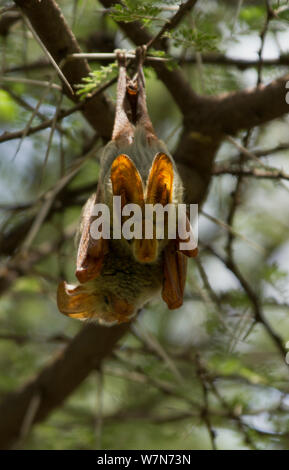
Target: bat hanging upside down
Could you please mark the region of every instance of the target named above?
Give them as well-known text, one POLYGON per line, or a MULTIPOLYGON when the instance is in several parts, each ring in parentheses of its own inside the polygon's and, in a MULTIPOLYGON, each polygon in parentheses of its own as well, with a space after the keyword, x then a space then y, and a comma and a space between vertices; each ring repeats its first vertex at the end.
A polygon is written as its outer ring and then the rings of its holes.
MULTIPOLYGON (((183 202, 183 186, 175 164, 162 141, 157 138, 147 111, 144 78, 142 67, 145 51, 144 47, 137 49, 137 72, 132 80, 127 77, 125 55, 119 51, 118 55, 119 71, 115 120, 112 139, 104 148, 100 163, 101 167, 97 191, 88 200, 83 210, 80 228, 80 238, 77 256, 76 276, 80 284, 70 285, 63 281, 58 285, 57 300, 59 311, 72 318, 97 320, 103 324, 110 325, 129 321, 143 305, 160 293, 171 310, 182 306, 186 278, 187 256, 192 257, 197 255, 197 248, 181 251, 178 233, 174 239, 158 238, 153 221, 153 237, 149 239, 144 237, 127 240, 123 236, 119 239, 93 238, 91 228, 96 217, 93 209, 97 203, 107 204, 112 214, 113 204, 113 196, 119 196, 122 208, 127 204, 137 204, 141 209, 143 224, 145 220, 145 204, 177 205, 183 202)), ((122 216, 119 224, 124 224, 128 217, 122 216)), ((188 218, 187 229, 191 230, 188 218)))

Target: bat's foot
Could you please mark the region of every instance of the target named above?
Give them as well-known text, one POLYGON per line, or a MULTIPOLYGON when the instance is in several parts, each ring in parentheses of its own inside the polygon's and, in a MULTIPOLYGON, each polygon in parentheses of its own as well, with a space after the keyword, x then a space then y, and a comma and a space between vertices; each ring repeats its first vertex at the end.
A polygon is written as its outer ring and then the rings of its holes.
POLYGON ((121 49, 116 49, 115 52, 118 64, 120 66, 126 67, 126 51, 121 49))
POLYGON ((145 60, 147 51, 147 46, 145 45, 140 45, 136 50, 136 59, 138 66, 138 67, 142 67, 143 64, 145 60))
POLYGON ((142 88, 146 87, 145 86, 145 81, 143 71, 143 67, 142 67, 146 57, 147 46, 145 45, 141 45, 143 46, 139 46, 136 50, 136 55, 137 73, 137 77, 138 81, 142 88))

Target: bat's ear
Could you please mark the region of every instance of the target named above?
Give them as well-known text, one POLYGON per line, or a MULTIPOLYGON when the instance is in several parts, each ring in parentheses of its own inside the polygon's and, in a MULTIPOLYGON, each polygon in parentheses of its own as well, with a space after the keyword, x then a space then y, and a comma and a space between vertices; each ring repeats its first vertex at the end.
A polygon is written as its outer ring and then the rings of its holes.
MULTIPOLYGON (((164 206, 172 201, 173 181, 173 165, 169 156, 164 153, 157 153, 153 161, 150 171, 146 187, 146 204, 160 204, 164 206)), ((158 243, 154 235, 154 239, 137 239, 134 243, 134 248, 135 256, 138 261, 146 263, 148 262, 152 262, 156 259, 158 252, 158 243)))
POLYGON ((57 294, 57 303, 59 311, 67 316, 74 318, 86 320, 85 319, 93 318, 95 306, 95 297, 85 292, 82 286, 76 286, 70 285, 63 281, 59 283, 57 294))
POLYGON ((121 196, 122 200, 122 208, 125 204, 132 203, 138 204, 142 206, 144 201, 142 180, 140 175, 134 163, 128 156, 124 154, 119 154, 115 159, 112 164, 111 169, 111 177, 113 196, 121 196))
POLYGON ((169 156, 162 152, 156 154, 152 164, 147 183, 146 202, 152 204, 159 203, 163 205, 172 202, 173 182, 174 175, 172 162, 169 156))
POLYGON ((169 309, 176 309, 180 307, 183 303, 183 298, 186 279, 187 265, 187 258, 181 253, 177 251, 177 247, 176 242, 172 240, 167 246, 164 251, 164 276, 163 281, 162 296, 163 300, 167 303, 169 309))
POLYGON ((77 254, 77 265, 75 274, 80 283, 84 283, 94 279, 100 274, 104 259, 109 249, 109 243, 107 239, 95 239, 91 237, 90 230, 91 224, 93 220, 93 209, 99 198, 99 190, 93 197, 89 199, 85 207, 83 218, 83 226, 77 254))

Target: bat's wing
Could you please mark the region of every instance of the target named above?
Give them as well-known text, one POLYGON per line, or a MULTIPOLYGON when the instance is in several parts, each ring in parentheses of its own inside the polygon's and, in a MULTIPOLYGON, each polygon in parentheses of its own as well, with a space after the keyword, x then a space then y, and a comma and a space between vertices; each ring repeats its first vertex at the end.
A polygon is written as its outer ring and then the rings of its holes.
MULTIPOLYGON (((185 243, 194 239, 192 237, 193 233, 188 216, 186 219, 186 232, 189 234, 186 239, 171 240, 166 247, 164 251, 164 263, 162 297, 170 309, 174 309, 178 308, 182 305, 187 271, 187 257, 193 257, 197 255, 197 250, 195 246, 189 250, 180 250, 180 242, 185 243)), ((147 186, 146 202, 153 204, 159 203, 165 205, 172 202, 174 175, 173 163, 170 157, 164 153, 159 153, 155 156, 149 176, 147 186)), ((142 240, 142 243, 151 243, 151 240, 142 240)))
POLYGON ((95 298, 93 295, 89 295, 83 288, 82 286, 77 286, 69 285, 64 281, 59 283, 57 294, 57 303, 59 311, 69 317, 81 319, 85 320, 93 317, 96 304, 95 303, 95 298))
POLYGON ((81 320, 96 319, 102 324, 111 325, 118 323, 129 322, 136 312, 134 305, 129 303, 125 299, 121 299, 111 294, 109 298, 110 309, 108 306, 104 307, 103 303, 102 292, 98 291, 92 293, 86 289, 86 287, 82 285, 70 285, 65 282, 61 282, 58 287, 57 294, 57 304, 60 312, 69 317, 79 319, 81 320))
POLYGON ((94 205, 99 201, 99 188, 95 194, 87 202, 84 211, 82 221, 82 231, 78 249, 77 258, 76 276, 80 283, 84 283, 95 278, 100 274, 104 258, 108 250, 108 240, 102 239, 103 238, 97 239, 92 238, 90 231, 90 227, 93 220, 93 211, 94 205))
POLYGON ((187 264, 187 258, 181 253, 177 249, 176 241, 172 240, 167 246, 164 251, 164 276, 163 281, 162 296, 163 300, 167 303, 169 309, 177 309, 182 305, 185 285, 186 280, 187 264))

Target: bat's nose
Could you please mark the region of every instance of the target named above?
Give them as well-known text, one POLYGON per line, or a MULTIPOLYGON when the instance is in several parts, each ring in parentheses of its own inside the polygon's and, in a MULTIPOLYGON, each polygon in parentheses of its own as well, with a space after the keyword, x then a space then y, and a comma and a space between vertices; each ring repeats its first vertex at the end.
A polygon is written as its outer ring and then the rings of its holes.
POLYGON ((112 303, 113 313, 118 322, 118 323, 127 322, 128 322, 133 315, 135 310, 134 306, 123 299, 116 298, 112 303))
POLYGON ((134 245, 134 253, 137 260, 142 263, 147 263, 155 261, 157 257, 157 240, 155 239, 136 239, 134 245))

